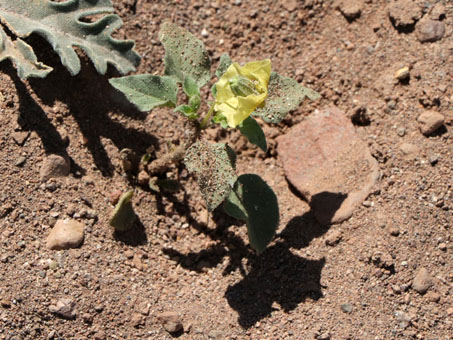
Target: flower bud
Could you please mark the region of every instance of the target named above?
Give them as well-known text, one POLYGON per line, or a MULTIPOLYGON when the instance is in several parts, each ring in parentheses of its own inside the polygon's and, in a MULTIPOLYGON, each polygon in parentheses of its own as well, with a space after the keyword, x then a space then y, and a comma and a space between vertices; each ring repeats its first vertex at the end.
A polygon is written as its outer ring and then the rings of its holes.
POLYGON ((257 90, 253 81, 245 76, 240 75, 236 75, 230 79, 229 80, 229 84, 234 95, 237 96, 246 97, 252 94, 260 95, 259 94, 257 90))

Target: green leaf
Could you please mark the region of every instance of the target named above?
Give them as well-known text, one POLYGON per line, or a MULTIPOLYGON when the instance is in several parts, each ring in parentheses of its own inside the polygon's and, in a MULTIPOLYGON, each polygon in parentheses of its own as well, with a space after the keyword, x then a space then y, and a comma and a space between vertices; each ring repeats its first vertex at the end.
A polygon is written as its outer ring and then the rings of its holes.
POLYGON ((160 76, 145 74, 140 75, 135 75, 117 78, 113 78, 109 79, 110 84, 125 95, 127 99, 137 107, 141 111, 146 112, 158 106, 176 106, 177 100, 178 85, 172 78, 164 76, 160 76))
POLYGON ((212 85, 211 89, 211 93, 214 98, 216 98, 217 94, 217 90, 216 83, 212 85))
POLYGON ((193 107, 192 107, 188 105, 181 105, 177 107, 173 110, 176 112, 182 113, 182 114, 190 119, 196 119, 198 118, 198 114, 194 111, 193 107))
POLYGON ((122 195, 119 200, 114 210, 109 222, 114 228, 120 231, 124 231, 130 229, 133 225, 137 217, 133 209, 132 204, 132 199, 134 191, 130 190, 122 195))
POLYGON ((180 27, 169 22, 163 24, 159 33, 159 38, 164 46, 166 51, 165 58, 165 74, 170 76, 182 84, 187 76, 191 77, 200 88, 204 85, 211 79, 210 70, 211 62, 203 43, 189 32, 180 27))
POLYGON ((191 107, 194 112, 197 112, 199 109, 201 105, 201 99, 200 95, 195 95, 191 97, 190 96, 189 102, 189 106, 191 107))
MULTIPOLYGON (((69 71, 72 76, 78 74, 81 68, 80 60, 74 49, 76 47, 81 48, 92 61, 97 71, 104 75, 109 64, 113 65, 122 75, 134 70, 140 61, 140 56, 133 50, 134 42, 130 40, 117 40, 111 36, 114 31, 122 26, 122 20, 116 15, 112 14, 114 9, 110 0, 70 0, 63 2, 58 2, 46 0, 0 0, 0 19, 16 37, 23 38, 28 37, 31 33, 36 33, 46 39, 60 57, 62 63, 69 71), (84 22, 80 19, 105 14, 102 18, 92 23, 84 22)), ((19 70, 27 68, 16 60, 16 64, 19 70)), ((23 72, 23 77, 29 74, 23 72)), ((28 76, 33 76, 32 72, 28 76)))
POLYGON ((233 189, 224 204, 224 208, 227 214, 235 218, 246 221, 250 245, 260 254, 270 242, 274 236, 279 224, 279 211, 277 197, 273 191, 260 176, 253 174, 245 174, 238 177, 233 189))
POLYGON ((251 143, 258 146, 260 148, 265 152, 267 151, 267 145, 265 136, 263 131, 261 127, 254 118, 250 116, 244 120, 240 126, 238 127, 240 131, 249 141, 251 143))
POLYGON ((222 54, 221 58, 220 59, 218 67, 215 73, 215 75, 219 78, 225 73, 228 68, 232 63, 232 61, 228 54, 222 54))
POLYGON ((190 172, 194 172, 197 176, 197 181, 201 191, 202 195, 206 202, 208 211, 212 211, 217 207, 228 197, 237 177, 235 171, 235 166, 236 156, 233 150, 225 144, 220 143, 216 144, 200 141, 192 145, 187 151, 184 161, 187 168, 190 172))
POLYGON ((38 61, 36 56, 31 46, 24 42, 22 39, 18 38, 14 41, 9 38, 1 26, 0 27, 0 62, 6 59, 10 59, 16 67, 18 75, 22 80, 31 77, 43 78, 54 69, 38 61))
POLYGON ((200 96, 200 90, 197 84, 193 78, 189 76, 186 76, 183 83, 183 89, 185 93, 188 97, 196 96, 200 96))
POLYGON ((268 96, 263 107, 259 108, 251 114, 255 116, 261 116, 266 122, 277 123, 284 119, 289 112, 297 109, 306 96, 313 101, 317 99, 321 96, 316 92, 300 85, 296 80, 281 76, 277 73, 271 72, 268 88, 268 96))

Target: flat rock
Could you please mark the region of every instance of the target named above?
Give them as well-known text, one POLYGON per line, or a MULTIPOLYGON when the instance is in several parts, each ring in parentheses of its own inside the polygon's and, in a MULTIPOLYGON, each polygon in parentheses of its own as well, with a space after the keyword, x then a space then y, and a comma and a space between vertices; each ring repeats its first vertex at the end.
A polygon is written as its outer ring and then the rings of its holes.
POLYGON ((422 9, 415 1, 411 0, 398 0, 391 3, 388 7, 388 14, 391 19, 393 23, 396 27, 404 27, 412 25, 416 23, 422 16, 422 9))
POLYGON ((413 280, 412 284, 412 288, 416 291, 421 294, 425 294, 428 290, 433 284, 432 278, 430 274, 426 268, 421 268, 418 272, 413 280))
POLYGON ((83 241, 84 237, 84 224, 72 219, 65 219, 63 220, 58 220, 48 236, 46 242, 46 247, 51 250, 59 250, 79 247, 83 241))
POLYGON ((319 222, 323 224, 339 223, 349 218, 356 207, 360 205, 370 194, 379 177, 379 169, 377 161, 372 157, 366 144, 359 139, 351 122, 343 112, 335 107, 329 107, 320 111, 316 111, 308 118, 294 127, 285 135, 278 138, 278 153, 283 165, 286 176, 290 182, 309 202, 319 222))
POLYGON ((345 18, 349 20, 353 20, 359 17, 360 17, 364 4, 363 0, 339 0, 338 2, 337 0, 335 7, 343 14, 345 18))
POLYGON ((445 32, 445 27, 444 23, 436 20, 427 19, 423 19, 418 23, 416 27, 418 40, 423 43, 426 42, 434 42, 440 40, 444 36, 445 32))
POLYGON ((61 317, 67 319, 74 319, 76 316, 75 307, 75 303, 73 300, 66 298, 56 301, 58 302, 54 305, 49 306, 49 311, 52 313, 56 314, 61 317))
POLYGON ((441 127, 444 123, 445 118, 442 114, 435 111, 424 111, 417 119, 417 120, 419 124, 419 128, 421 132, 425 135, 427 135, 431 134, 441 127))
POLYGON ((55 154, 51 154, 46 157, 43 162, 41 166, 40 173, 40 178, 42 181, 46 181, 51 178, 64 177, 68 175, 70 171, 70 162, 68 158, 60 155, 55 154))
POLYGON ((19 146, 23 146, 28 137, 29 137, 30 133, 29 131, 20 131, 16 132, 13 132, 11 135, 14 140, 19 146))
POLYGON ((166 312, 159 314, 157 317, 160 322, 166 331, 170 333, 175 333, 180 331, 183 329, 183 325, 179 315, 177 313, 173 312, 166 312))

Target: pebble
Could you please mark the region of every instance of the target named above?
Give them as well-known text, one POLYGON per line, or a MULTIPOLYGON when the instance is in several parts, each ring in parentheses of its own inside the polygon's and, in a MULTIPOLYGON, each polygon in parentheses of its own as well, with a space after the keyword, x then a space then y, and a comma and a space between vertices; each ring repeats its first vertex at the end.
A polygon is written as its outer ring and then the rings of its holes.
POLYGON ((202 37, 206 37, 205 38, 209 36, 209 34, 207 30, 205 29, 207 28, 203 28, 201 32, 202 37))
POLYGON ((429 292, 424 296, 431 302, 432 302, 436 303, 440 301, 440 295, 438 293, 434 292, 429 292))
POLYGON ((120 190, 115 190, 109 194, 109 201, 112 205, 116 205, 118 202, 123 192, 120 190))
POLYGON ((54 250, 60 250, 64 249, 75 248, 81 245, 83 241, 84 237, 84 224, 72 219, 65 219, 63 220, 58 220, 48 236, 46 241, 46 245, 47 249, 54 250))
POLYGON ((177 313, 171 312, 166 312, 159 314, 157 317, 159 321, 167 332, 171 333, 175 333, 182 330, 183 329, 183 325, 179 315, 177 313))
POLYGON ((420 131, 425 135, 427 135, 431 134, 441 127, 444 123, 444 117, 442 114, 435 111, 424 111, 416 120, 420 123, 419 126, 420 131))
POLYGON ((55 154, 51 154, 46 157, 43 162, 41 166, 40 173, 40 177, 41 181, 46 181, 51 178, 64 177, 68 175, 70 171, 70 163, 69 158, 59 155, 55 154))
POLYGON ((411 0, 397 0, 388 5, 388 14, 391 19, 393 23, 396 27, 405 27, 410 26, 416 23, 422 16, 422 9, 415 1, 411 0))
POLYGON ((440 243, 438 246, 439 249, 443 251, 446 251, 447 250, 447 246, 446 243, 440 243))
POLYGON ((142 314, 138 313, 133 313, 133 314, 131 318, 131 323, 133 327, 137 328, 141 326, 145 325, 145 318, 142 314))
POLYGON ((419 41, 423 43, 426 42, 434 42, 440 40, 444 36, 445 32, 445 27, 444 23, 436 20, 426 19, 420 21, 417 25, 417 36, 419 41))
POLYGON ((364 5, 363 0, 341 0, 337 2, 336 8, 339 9, 345 18, 351 21, 359 17, 360 17, 362 10, 364 5))
POLYGON ((405 136, 406 132, 406 129, 403 127, 401 127, 397 129, 397 135, 401 137, 405 136))
POLYGON ((330 333, 327 332, 325 333, 320 334, 317 338, 319 340, 330 340, 331 338, 331 337, 330 333))
POLYGON ((346 313, 351 313, 353 309, 353 306, 351 304, 347 303, 346 304, 342 304, 341 307, 342 311, 346 313))
POLYGON ((409 71, 409 67, 403 67, 395 72, 395 78, 401 81, 401 80, 405 80, 405 79, 409 78, 410 73, 409 71))
POLYGON ((286 0, 282 2, 282 5, 287 11, 291 12, 295 10, 297 8, 298 4, 296 0, 286 0))
POLYGON ((432 154, 434 155, 430 155, 428 161, 429 159, 429 163, 434 166, 436 163, 437 165, 438 159, 439 161, 439 156, 436 154, 432 154))
POLYGON ((326 236, 325 243, 326 245, 333 246, 337 244, 341 239, 342 238, 342 234, 340 230, 334 230, 334 231, 330 233, 326 236))
POLYGON ((55 305, 51 305, 49 308, 50 312, 58 315, 66 319, 74 319, 76 316, 75 306, 75 302, 72 300, 68 298, 64 298, 59 300, 58 301, 55 305))
POLYGON ((15 167, 16 166, 20 167, 24 165, 26 161, 26 157, 22 156, 18 157, 15 163, 15 167))
POLYGON ((409 325, 411 321, 411 317, 407 314, 402 311, 396 311, 394 315, 395 315, 395 317, 400 323, 400 327, 403 328, 407 328, 409 325))
POLYGON ((453 307, 447 309, 447 314, 448 316, 452 316, 453 314, 453 307))
POLYGON ((432 278, 426 268, 421 268, 418 272, 414 279, 412 283, 412 288, 416 291, 421 294, 425 294, 432 285, 433 284, 432 279, 432 278))
POLYGON ((390 234, 393 236, 399 236, 400 232, 398 228, 394 227, 390 229, 390 234))
POLYGON ((402 153, 406 155, 410 155, 418 153, 419 149, 416 145, 408 143, 403 143, 400 145, 400 149, 402 153))

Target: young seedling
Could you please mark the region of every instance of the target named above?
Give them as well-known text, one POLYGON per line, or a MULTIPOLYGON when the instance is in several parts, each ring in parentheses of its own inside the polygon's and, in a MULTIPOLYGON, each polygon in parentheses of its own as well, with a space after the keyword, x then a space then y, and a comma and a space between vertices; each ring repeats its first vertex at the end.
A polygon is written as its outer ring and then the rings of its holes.
POLYGON ((237 129, 253 144, 266 151, 267 145, 264 133, 254 117, 259 117, 267 123, 278 123, 291 111, 296 109, 305 97, 314 100, 318 98, 319 94, 302 86, 296 81, 271 71, 271 61, 267 59, 249 62, 242 66, 232 61, 228 55, 223 55, 215 74, 218 80, 211 89, 213 100, 209 110, 204 116, 200 115, 201 99, 200 88, 207 84, 211 78, 211 63, 207 52, 202 42, 193 35, 182 28, 167 22, 161 28, 159 37, 165 48, 165 75, 161 76, 146 74, 110 79, 110 83, 140 110, 145 112, 157 107, 168 107, 188 118, 189 127, 180 145, 163 157, 150 161, 145 167, 151 179, 150 187, 156 187, 155 175, 165 172, 173 163, 183 161, 189 171, 197 176, 197 181, 209 212, 223 204, 225 212, 233 217, 246 222, 250 245, 260 254, 272 240, 279 223, 279 209, 276 195, 263 179, 254 174, 245 174, 238 176, 235 169, 236 153, 226 144, 209 142, 201 138, 200 132, 213 122, 225 129, 237 129), (177 103, 180 86, 186 95, 187 100, 183 103, 177 103))

